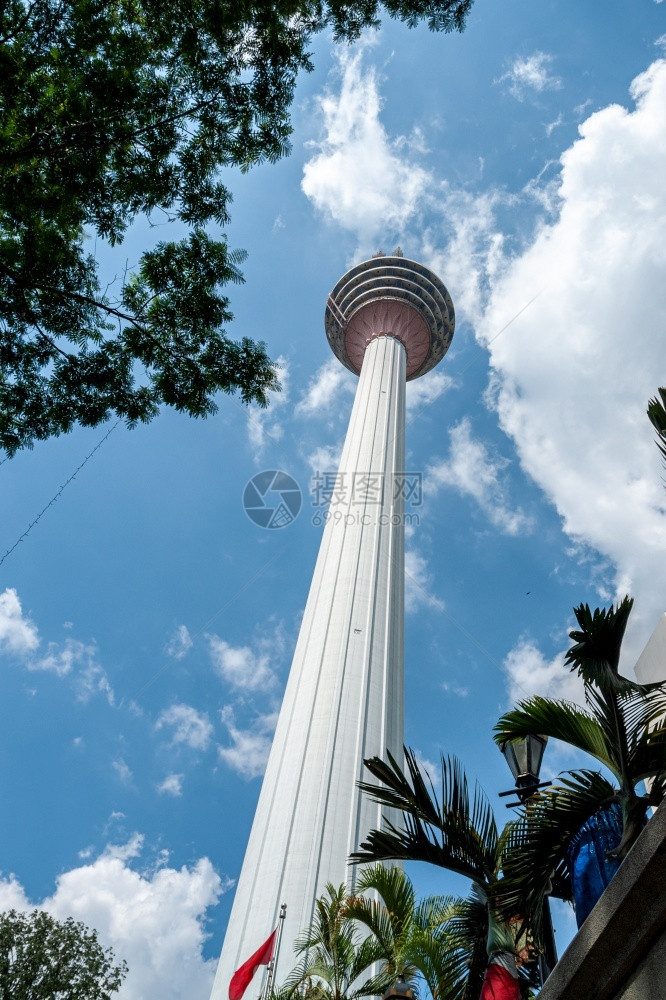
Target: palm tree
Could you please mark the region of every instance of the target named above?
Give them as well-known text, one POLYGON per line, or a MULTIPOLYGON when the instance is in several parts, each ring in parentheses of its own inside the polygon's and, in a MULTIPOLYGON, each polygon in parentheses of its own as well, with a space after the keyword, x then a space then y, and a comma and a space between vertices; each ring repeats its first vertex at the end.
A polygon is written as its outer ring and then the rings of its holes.
MULTIPOLYGON (((387 762, 376 757, 365 761, 366 767, 382 784, 359 783, 359 787, 376 801, 400 813, 403 826, 399 827, 386 819, 384 828, 371 831, 352 860, 358 862, 398 860, 426 862, 470 878, 473 891, 447 922, 447 943, 452 967, 457 963, 461 976, 458 992, 451 994, 442 991, 436 994, 442 1000, 455 996, 455 1000, 478 1000, 489 964, 485 941, 489 936, 496 941, 496 952, 516 951, 508 920, 497 910, 496 903, 501 891, 504 854, 514 841, 514 824, 510 823, 500 833, 487 798, 477 786, 471 796, 467 779, 457 758, 441 758, 442 783, 439 800, 430 781, 422 774, 414 752, 405 747, 405 773, 389 752, 387 762)), ((523 995, 529 995, 530 983, 534 983, 535 970, 523 969, 519 987, 523 995)))
POLYGON ((312 926, 298 938, 295 947, 297 953, 304 956, 288 977, 277 996, 281 1000, 297 996, 313 1000, 359 1000, 364 997, 381 995, 389 984, 386 973, 373 971, 381 956, 376 941, 369 937, 362 939, 357 931, 352 918, 347 914, 348 894, 344 885, 337 887, 329 883, 324 894, 316 900, 312 926))
POLYGON ((587 604, 573 609, 580 628, 569 633, 574 643, 567 654, 565 664, 578 671, 584 683, 586 709, 566 701, 534 696, 520 703, 517 708, 501 717, 495 728, 495 740, 501 747, 535 732, 557 739, 590 755, 610 772, 613 781, 592 770, 569 771, 558 785, 531 798, 524 810, 517 839, 506 860, 512 874, 505 899, 506 912, 517 905, 535 909, 535 899, 543 893, 546 874, 555 871, 556 894, 571 899, 571 890, 567 883, 567 852, 573 839, 590 818, 617 802, 621 808, 621 830, 608 852, 608 859, 621 862, 644 827, 648 806, 660 804, 666 791, 666 684, 640 685, 619 674, 620 648, 633 601, 626 596, 616 608, 590 610, 587 604), (645 779, 651 779, 650 791, 644 794, 639 786, 645 779))
MULTIPOLYGON (((382 964, 389 984, 399 978, 414 986, 421 975, 434 1000, 463 1000, 470 964, 474 957, 469 941, 461 932, 469 919, 471 905, 468 900, 447 896, 429 896, 418 902, 412 882, 400 867, 377 864, 361 872, 356 893, 348 899, 346 913, 366 929, 379 947, 382 964)), ((481 943, 485 955, 485 908, 481 943)))
POLYGON ((305 995, 310 1000, 349 1000, 383 993, 399 978, 415 988, 421 976, 434 1000, 465 1000, 464 988, 471 956, 462 939, 460 925, 468 918, 469 902, 453 897, 428 897, 418 903, 411 881, 400 868, 377 865, 362 872, 355 893, 348 895, 344 885, 337 888, 329 884, 325 894, 317 900, 314 924, 297 942, 297 950, 304 956, 273 1000, 291 1000, 305 995))

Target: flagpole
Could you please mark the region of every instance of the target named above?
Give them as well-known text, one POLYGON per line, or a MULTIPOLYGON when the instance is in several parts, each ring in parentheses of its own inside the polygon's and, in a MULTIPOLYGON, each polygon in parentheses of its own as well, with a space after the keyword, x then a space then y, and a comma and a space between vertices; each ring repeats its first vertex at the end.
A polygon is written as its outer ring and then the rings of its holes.
POLYGON ((279 916, 278 933, 273 958, 269 966, 266 981, 265 990, 263 996, 263 1000, 269 1000, 272 993, 276 975, 277 964, 279 956, 283 930, 286 915, 287 905, 282 903, 279 916))

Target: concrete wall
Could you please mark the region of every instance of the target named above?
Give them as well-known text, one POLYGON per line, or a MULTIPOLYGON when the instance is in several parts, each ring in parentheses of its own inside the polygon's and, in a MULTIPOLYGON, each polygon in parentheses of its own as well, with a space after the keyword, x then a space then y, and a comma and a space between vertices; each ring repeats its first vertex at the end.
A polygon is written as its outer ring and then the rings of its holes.
POLYGON ((664 802, 647 825, 612 881, 563 955, 540 994, 540 1000, 666 1000, 666 802, 664 802))

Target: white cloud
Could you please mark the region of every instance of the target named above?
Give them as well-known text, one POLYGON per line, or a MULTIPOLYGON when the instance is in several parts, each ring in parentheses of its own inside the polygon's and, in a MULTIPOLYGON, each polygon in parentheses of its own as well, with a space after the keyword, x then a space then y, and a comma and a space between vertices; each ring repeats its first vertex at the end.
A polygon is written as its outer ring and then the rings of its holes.
POLYGON ((363 72, 362 61, 367 42, 353 50, 338 49, 337 58, 341 80, 339 93, 329 89, 318 101, 323 124, 323 137, 311 145, 317 150, 304 167, 302 186, 304 193, 324 216, 354 233, 365 248, 375 245, 380 235, 399 233, 413 216, 428 189, 430 176, 409 154, 422 152, 422 141, 417 133, 411 138, 389 139, 379 119, 381 105, 375 68, 363 72))
MULTIPOLYGON (((31 620, 23 615, 20 599, 15 589, 7 588, 0 596, 0 649, 17 655, 23 666, 32 672, 45 671, 62 678, 74 673, 74 687, 79 701, 88 701, 95 693, 104 693, 110 705, 114 704, 114 694, 105 671, 97 662, 97 649, 94 643, 90 645, 67 636, 63 644, 48 642, 44 655, 36 656, 41 641, 37 628, 31 620)), ((72 623, 66 622, 64 627, 70 628, 72 623)))
POLYGON ((419 606, 424 604, 441 610, 444 606, 443 602, 431 593, 432 581, 426 558, 413 549, 407 548, 405 554, 405 608, 408 613, 415 611, 419 606))
POLYGON ((112 766, 116 773, 120 781, 124 784, 129 784, 132 779, 132 772, 126 762, 121 758, 112 761, 112 766))
POLYGON ((23 614, 21 604, 17 592, 14 588, 8 588, 0 594, 0 649, 19 655, 24 655, 33 651, 38 647, 40 641, 36 626, 23 614))
POLYGON ((489 349, 497 386, 496 404, 502 429, 513 438, 523 467, 554 503, 571 538, 589 544, 615 565, 616 593, 633 592, 636 603, 625 641, 626 661, 630 670, 664 606, 666 585, 666 512, 659 457, 644 409, 666 371, 666 188, 661 181, 666 153, 666 61, 658 60, 632 83, 633 112, 614 104, 592 115, 579 126, 580 137, 562 156, 559 215, 553 222, 543 225, 531 245, 493 282, 492 294, 479 333, 484 342, 522 307, 535 290, 545 290, 489 349))
POLYGON ((441 685, 442 690, 458 697, 467 697, 469 694, 469 688, 459 685, 454 682, 444 681, 441 685))
POLYGON ((357 378, 343 366, 335 356, 323 364, 318 370, 310 381, 305 392, 295 408, 295 414, 307 417, 329 416, 333 407, 338 413, 342 395, 353 395, 356 389, 357 378))
MULTIPOLYGON (((321 476, 328 474, 333 476, 337 473, 339 466, 344 442, 341 441, 334 445, 322 446, 317 448, 308 456, 307 460, 314 477, 318 474, 321 476)), ((324 487, 331 480, 326 480, 326 484, 322 479, 314 481, 311 485, 311 489, 313 497, 317 503, 317 492, 318 486, 324 487)))
MULTIPOLYGON (((498 206, 513 199, 495 189, 477 194, 453 187, 416 164, 413 156, 424 151, 420 136, 389 138, 380 119, 381 107, 376 69, 363 66, 364 45, 353 55, 338 51, 337 93, 330 87, 319 101, 325 136, 318 145, 319 151, 304 167, 303 191, 326 217, 355 235, 363 255, 377 248, 377 241, 391 236, 400 243, 414 247, 413 254, 442 275, 454 296, 457 319, 478 318, 489 280, 504 263, 504 237, 497 231, 495 213, 498 206)), ((430 384, 421 379, 409 384, 408 406, 419 406, 419 393, 427 397, 442 376, 437 372, 430 384)), ((330 385, 324 376, 335 379, 335 366, 331 363, 320 371, 322 391, 330 385)))
MULTIPOLYGON (((406 213, 400 195, 395 223, 401 243, 422 225, 417 208, 428 207, 428 225, 418 239, 421 259, 443 277, 452 294, 458 316, 469 319, 490 355, 494 401, 503 430, 513 439, 524 471, 537 483, 557 509, 571 541, 593 549, 615 567, 615 593, 633 592, 637 600, 625 642, 627 669, 631 669, 663 608, 666 585, 666 514, 658 452, 644 410, 666 370, 666 284, 666 189, 660 181, 666 156, 666 62, 658 60, 632 84, 633 111, 612 104, 579 124, 580 138, 561 156, 559 183, 550 169, 519 193, 457 191, 441 179, 429 177, 427 196, 417 184, 406 213), (509 242, 499 230, 498 216, 533 210, 536 198, 548 215, 512 254, 509 242)), ((409 150, 387 135, 381 123, 377 78, 372 70, 363 70, 359 53, 343 59, 340 91, 321 100, 326 133, 317 156, 310 161, 304 189, 316 205, 360 239, 384 227, 382 186, 378 200, 365 201, 365 187, 351 162, 357 145, 373 137, 378 167, 384 172, 388 156, 397 160, 392 178, 410 169, 409 150)), ((548 55, 538 53, 513 65, 516 86, 546 89, 557 85, 548 55)), ((489 508, 502 530, 522 530, 525 516, 502 500, 489 508)), ((495 489, 491 476, 476 490, 477 502, 487 502, 495 489)), ((464 467, 449 465, 448 475, 465 483, 464 467)), ((575 113, 590 114, 583 105, 575 113)))
POLYGON ((497 83, 508 82, 508 88, 511 94, 519 100, 523 100, 530 90, 539 93, 545 90, 561 89, 563 81, 550 73, 550 67, 553 61, 552 55, 539 51, 527 57, 517 57, 508 71, 498 78, 497 83))
POLYGON ((280 367, 279 378, 281 385, 281 391, 268 392, 268 406, 264 408, 253 406, 247 410, 247 428, 249 441, 253 451, 255 462, 259 460, 270 443, 279 443, 283 436, 284 430, 280 415, 282 408, 289 402, 290 394, 290 373, 288 361, 284 356, 277 357, 277 363, 280 367))
POLYGON ((36 660, 29 661, 27 665, 29 670, 35 671, 40 670, 51 672, 61 677, 69 674, 72 670, 73 666, 94 655, 94 647, 88 647, 79 641, 68 638, 63 646, 53 642, 48 643, 46 655, 36 660))
POLYGON ((182 659, 193 645, 193 641, 185 624, 178 626, 173 633, 165 647, 165 651, 167 655, 176 660, 182 659))
POLYGON ((105 695, 109 704, 114 706, 115 700, 114 693, 105 670, 93 659, 89 659, 86 666, 77 674, 74 684, 78 700, 84 702, 89 701, 94 695, 99 693, 105 695))
POLYGON ((14 874, 10 874, 7 878, 0 878, 0 912, 4 912, 13 909, 19 912, 24 912, 31 909, 29 901, 24 889, 14 874))
POLYGON ((487 298, 489 284, 505 266, 505 237, 497 229, 496 214, 499 207, 511 205, 516 198, 494 189, 478 193, 455 189, 446 182, 434 182, 432 201, 433 215, 430 227, 422 235, 420 256, 424 263, 444 279, 453 299, 458 324, 465 319, 476 324, 481 319, 483 304, 487 298))
POLYGON ((216 635, 207 635, 213 666, 220 677, 236 689, 249 691, 264 690, 273 686, 276 680, 274 672, 270 665, 271 655, 264 647, 261 651, 256 651, 247 646, 234 647, 216 635))
POLYGON ((176 797, 180 797, 182 794, 182 786, 184 775, 173 773, 166 776, 162 782, 157 787, 157 791, 161 794, 167 794, 176 797))
POLYGON ((427 471, 428 485, 452 487, 464 496, 469 496, 475 501, 494 526, 508 534, 513 535, 530 530, 530 521, 520 509, 514 511, 507 504, 504 486, 501 481, 501 474, 508 462, 500 458, 491 459, 485 446, 473 437, 469 420, 465 418, 449 430, 451 445, 448 459, 429 467, 427 471))
MULTIPOLYGON (((97 930, 103 947, 113 947, 116 960, 125 959, 129 967, 128 976, 118 994, 118 1000, 149 1000, 158 996, 166 1000, 208 1000, 217 960, 203 958, 202 949, 206 939, 205 922, 207 911, 232 884, 220 878, 207 858, 201 858, 195 864, 178 869, 162 867, 149 873, 136 872, 127 864, 141 849, 141 837, 135 834, 128 844, 106 849, 95 861, 58 875, 54 894, 37 905, 61 921, 71 917, 97 930)), ((14 908, 28 912, 34 906, 16 878, 0 879, 0 909, 14 908)))
POLYGON ((167 727, 173 727, 172 738, 172 744, 183 744, 194 750, 205 750, 209 745, 213 732, 213 727, 206 713, 200 713, 194 707, 181 703, 171 705, 161 713, 155 725, 157 730, 167 727))
POLYGON ((523 636, 505 658, 504 665, 509 680, 508 701, 512 706, 534 695, 539 695, 544 697, 572 701, 584 707, 585 703, 583 684, 577 674, 564 667, 564 653, 559 653, 550 660, 546 659, 533 641, 523 636))
POLYGON ((427 407, 438 399, 452 386, 453 380, 447 375, 441 372, 433 371, 417 379, 407 382, 406 387, 406 408, 408 417, 416 417, 427 407))
POLYGON ((228 705, 221 708, 220 717, 231 740, 231 747, 218 747, 218 753, 221 760, 237 773, 248 780, 263 775, 272 743, 272 738, 278 716, 277 712, 258 716, 248 728, 240 729, 236 724, 232 707, 228 705))
POLYGON ((117 859, 124 862, 141 855, 144 843, 144 836, 138 832, 134 832, 126 842, 121 844, 107 844, 101 856, 105 858, 117 859))
POLYGON ((416 757, 416 761, 419 767, 427 776, 436 788, 439 781, 441 783, 441 767, 429 759, 422 755, 418 749, 414 747, 414 752, 416 757))

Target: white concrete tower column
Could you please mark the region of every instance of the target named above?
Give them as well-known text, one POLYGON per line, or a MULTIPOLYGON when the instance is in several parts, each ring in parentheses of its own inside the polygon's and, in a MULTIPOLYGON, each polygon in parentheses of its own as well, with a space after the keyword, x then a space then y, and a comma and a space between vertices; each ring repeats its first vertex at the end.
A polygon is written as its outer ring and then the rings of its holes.
POLYGON ((281 902, 288 908, 276 980, 278 985, 295 964, 294 940, 311 922, 315 900, 329 882, 353 884, 355 875, 346 862, 371 828, 381 825, 381 809, 359 793, 364 758, 390 752, 399 760, 402 751, 404 707, 404 545, 405 382, 435 366, 449 346, 454 324, 452 303, 442 283, 425 268, 400 256, 378 256, 355 267, 342 278, 329 298, 326 314, 326 332, 336 356, 360 377, 339 469, 281 710, 225 938, 211 1000, 228 1000, 228 985, 235 970, 256 951, 276 925, 281 902))

